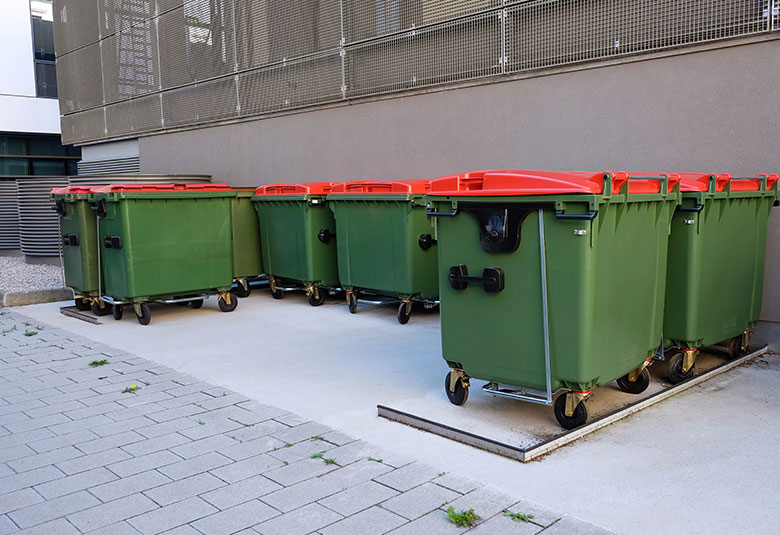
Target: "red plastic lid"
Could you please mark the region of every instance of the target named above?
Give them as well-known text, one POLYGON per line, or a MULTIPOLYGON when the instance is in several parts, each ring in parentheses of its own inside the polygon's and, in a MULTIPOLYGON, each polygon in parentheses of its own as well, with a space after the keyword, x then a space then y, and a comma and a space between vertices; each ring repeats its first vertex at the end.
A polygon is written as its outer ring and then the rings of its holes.
POLYGON ((388 181, 369 180, 355 181, 341 183, 334 186, 331 193, 336 194, 423 194, 430 192, 432 181, 427 179, 416 179, 412 180, 388 181))
MULTIPOLYGON (((486 170, 442 177, 433 181, 431 187, 431 194, 453 196, 504 196, 578 193, 603 194, 603 179, 605 172, 598 173, 588 172, 559 172, 528 170, 486 170)), ((660 175, 643 175, 634 177, 625 172, 609 172, 612 176, 612 193, 617 194, 630 176, 629 192, 635 194, 660 192, 660 175)), ((679 180, 678 175, 669 175, 669 191, 671 191, 679 180)))
POLYGON ((310 182, 308 183, 290 183, 274 184, 258 187, 254 195, 259 196, 286 195, 327 195, 335 184, 331 182, 310 182))
MULTIPOLYGON (((681 180, 681 191, 686 192, 704 192, 709 191, 709 186, 710 176, 716 176, 716 191, 721 193, 729 182, 731 191, 760 191, 761 187, 761 176, 743 178, 733 177, 729 174, 721 174, 713 173, 709 174, 693 173, 679 173, 681 180)), ((767 189, 770 189, 774 183, 778 181, 778 174, 767 174, 767 189)))
POLYGON ((198 184, 113 184, 96 188, 92 191, 103 193, 118 192, 149 193, 170 192, 203 192, 226 191, 233 191, 229 185, 222 183, 206 184, 200 183, 198 184))
MULTIPOLYGON (((758 177, 743 178, 731 177, 731 191, 760 191, 761 185, 761 175, 757 176, 758 177)), ((778 180, 778 174, 766 174, 766 185, 768 191, 778 180)))
POLYGON ((89 194, 103 186, 93 186, 73 185, 65 187, 55 188, 51 189, 51 194, 89 194))

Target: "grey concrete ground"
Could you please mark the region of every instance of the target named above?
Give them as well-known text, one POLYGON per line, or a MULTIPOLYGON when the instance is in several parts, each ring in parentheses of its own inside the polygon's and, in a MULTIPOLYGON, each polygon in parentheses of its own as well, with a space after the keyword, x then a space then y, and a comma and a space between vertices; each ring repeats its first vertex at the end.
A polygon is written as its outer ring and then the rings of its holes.
MULTIPOLYGON (((616 531, 634 534, 683 533, 719 534, 776 532, 776 519, 766 512, 776 510, 776 472, 769 467, 780 452, 780 431, 774 394, 780 385, 780 358, 770 355, 718 377, 550 454, 538 462, 523 464, 376 417, 376 404, 394 406, 411 401, 466 411, 491 410, 497 401, 493 398, 476 403, 482 395, 476 381, 469 402, 461 408, 437 403, 443 399, 443 378, 448 368, 441 358, 438 313, 416 314, 407 326, 397 325, 394 308, 359 307, 358 314, 350 315, 342 301, 311 308, 301 294, 290 294, 278 302, 263 291, 241 300, 236 312, 221 313, 212 298, 199 310, 177 307, 153 307, 152 325, 142 328, 128 311, 122 321, 102 317, 100 326, 61 316, 57 304, 43 304, 14 309, 35 319, 123 349, 138 356, 324 424, 398 456, 415 459, 434 468, 490 485, 500 492, 533 502, 616 531)), ((505 409, 501 425, 520 426, 529 421, 554 422, 550 408, 518 402, 505 409)), ((603 395, 608 386, 594 392, 594 401, 603 395)))
POLYGON ((460 476, 352 438, 332 428, 120 350, 5 309, 0 311, 0 532, 50 535, 86 533, 122 534, 308 534, 425 534, 489 533, 600 534, 608 531, 460 476), (457 511, 472 509, 483 518, 473 529, 450 523, 444 510, 451 506, 457 511), (527 522, 505 516, 504 510, 535 516, 527 522))

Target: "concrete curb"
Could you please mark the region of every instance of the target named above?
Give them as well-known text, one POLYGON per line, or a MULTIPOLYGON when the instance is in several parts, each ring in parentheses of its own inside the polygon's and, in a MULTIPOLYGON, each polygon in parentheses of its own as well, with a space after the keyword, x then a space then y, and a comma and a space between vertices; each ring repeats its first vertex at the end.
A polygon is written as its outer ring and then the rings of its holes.
POLYGON ((25 305, 50 302, 55 302, 69 300, 73 300, 73 291, 67 288, 56 288, 50 289, 31 291, 7 292, 0 292, 0 306, 5 307, 21 306, 25 305))

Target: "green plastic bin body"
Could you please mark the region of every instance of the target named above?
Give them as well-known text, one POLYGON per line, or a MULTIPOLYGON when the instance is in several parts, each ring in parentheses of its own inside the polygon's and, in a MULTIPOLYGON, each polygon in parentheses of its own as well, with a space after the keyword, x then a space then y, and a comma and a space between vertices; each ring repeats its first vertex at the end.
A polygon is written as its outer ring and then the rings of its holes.
POLYGON ((99 239, 105 276, 104 293, 115 300, 133 302, 229 291, 233 282, 231 215, 231 203, 236 194, 226 186, 222 190, 217 183, 198 188, 194 185, 170 186, 170 191, 165 190, 166 185, 122 186, 108 186, 107 191, 93 194, 91 199, 97 203, 99 216, 102 206, 106 216, 99 218, 99 239))
POLYGON ((233 262, 233 275, 235 279, 256 277, 263 274, 262 254, 260 240, 260 232, 258 218, 253 206, 252 199, 256 188, 234 188, 237 195, 232 200, 232 210, 233 262))
POLYGON ((683 182, 682 203, 673 216, 670 236, 664 321, 665 346, 691 349, 714 344, 742 334, 758 321, 761 309, 768 219, 777 194, 777 177, 743 179, 732 178, 727 175, 700 175, 699 180, 683 174, 683 182))
MULTIPOLYGON (((476 177, 484 183, 483 191, 470 196, 468 190, 453 196, 437 193, 453 189, 436 181, 429 201, 436 216, 439 257, 442 345, 443 357, 451 368, 462 370, 471 377, 544 393, 547 387, 542 260, 545 266, 551 392, 564 388, 584 392, 634 371, 656 352, 661 344, 669 225, 680 196, 673 180, 664 178, 652 193, 634 194, 635 190, 647 189, 649 182, 632 182, 630 195, 624 173, 596 175, 587 182, 593 193, 560 193, 557 186, 526 189, 524 174, 520 174, 500 196, 490 196, 490 174, 476 177), (450 274, 464 266, 471 277, 481 277, 487 268, 500 268, 504 275, 504 287, 499 292, 476 280, 461 289, 454 289, 450 274), (519 246, 511 251, 511 241, 501 242, 504 230, 512 237, 514 228, 519 228, 519 246), (551 194, 506 195, 517 188, 551 194), (603 188, 593 186, 603 177, 603 188)), ((474 173, 460 177, 465 190, 474 173)))
POLYGON ((65 275, 65 286, 72 288, 76 297, 97 297, 99 292, 99 268, 97 250, 97 223, 95 213, 91 208, 89 201, 90 187, 73 186, 64 188, 58 188, 52 191, 51 197, 57 204, 57 210, 60 215, 60 229, 62 244, 62 256, 65 275))
POLYGON ((334 288, 339 286, 337 266, 336 229, 332 213, 328 207, 325 196, 331 184, 314 183, 310 184, 276 184, 258 188, 257 193, 252 199, 259 223, 261 236, 262 260, 266 275, 273 280, 281 279, 311 286, 334 288), (326 231, 330 237, 324 241, 318 238, 320 231, 326 231))
MULTIPOLYGON (((430 300, 438 298, 437 246, 432 239, 433 227, 427 215, 422 193, 362 193, 331 193, 328 197, 328 203, 335 216, 338 245, 338 271, 342 286, 346 289, 360 289, 384 296, 430 300)), ((335 191, 375 189, 365 184, 382 184, 361 182, 336 186, 335 191)))

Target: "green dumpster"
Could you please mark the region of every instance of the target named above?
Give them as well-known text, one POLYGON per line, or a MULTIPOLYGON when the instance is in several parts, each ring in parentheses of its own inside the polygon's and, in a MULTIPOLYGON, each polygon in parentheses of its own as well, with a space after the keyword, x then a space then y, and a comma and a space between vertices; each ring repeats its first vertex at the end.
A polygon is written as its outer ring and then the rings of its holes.
POLYGON ((50 198, 55 201, 55 208, 60 217, 60 229, 62 244, 62 259, 66 286, 74 290, 75 306, 80 310, 91 310, 97 315, 105 315, 111 312, 111 308, 99 298, 99 269, 96 233, 96 217, 89 202, 89 195, 95 187, 92 186, 70 186, 62 188, 53 188, 50 198))
POLYGON ((452 370, 445 379, 445 390, 450 401, 458 406, 466 402, 471 377, 488 381, 482 389, 492 394, 553 406, 556 419, 567 430, 584 424, 587 418, 585 403, 594 388, 617 379, 619 388, 632 394, 644 391, 650 382, 647 367, 661 344, 669 225, 679 198, 678 176, 641 177, 620 173, 565 173, 505 170, 476 172, 434 180, 429 198, 429 215, 436 219, 439 258, 442 343, 443 357, 452 370))
POLYGON ((735 357, 747 353, 752 329, 760 316, 764 272, 767 226, 771 208, 776 201, 778 175, 768 175, 746 178, 731 177, 727 174, 706 174, 682 173, 681 178, 681 203, 673 217, 671 227, 664 321, 664 333, 669 380, 675 384, 689 378, 694 374, 694 363, 698 348, 726 341, 730 356, 735 357))
POLYGON ((400 324, 406 324, 410 318, 413 300, 420 300, 432 307, 438 298, 438 280, 436 244, 432 237, 433 227, 426 214, 423 198, 430 188, 430 180, 410 180, 406 181, 355 181, 335 185, 327 198, 336 220, 339 278, 346 293, 349 310, 353 313, 357 311, 358 291, 401 299, 397 316, 400 324))
POLYGON ((253 206, 251 199, 255 193, 256 188, 245 188, 233 187, 237 194, 232 200, 233 269, 234 281, 237 287, 236 294, 240 297, 247 297, 250 293, 250 281, 256 280, 263 272, 258 218, 253 206))
POLYGON ((90 196, 99 219, 98 249, 105 275, 103 299, 113 304, 114 318, 122 318, 122 305, 132 304, 140 324, 146 325, 152 320, 148 302, 189 303, 195 308, 202 306, 204 298, 212 293, 217 295, 220 310, 227 312, 236 309, 237 299, 230 294, 233 278, 231 218, 231 202, 237 193, 225 184, 123 184, 96 188, 90 196))
POLYGON ((302 184, 276 184, 259 187, 252 198, 259 222, 261 235, 262 259, 273 297, 279 299, 283 297, 285 290, 294 289, 296 285, 302 285, 311 306, 318 306, 324 302, 326 290, 339 287, 337 266, 335 224, 332 213, 327 206, 326 196, 333 186, 331 182, 315 182, 302 184))

